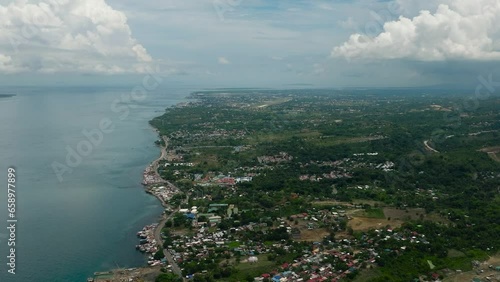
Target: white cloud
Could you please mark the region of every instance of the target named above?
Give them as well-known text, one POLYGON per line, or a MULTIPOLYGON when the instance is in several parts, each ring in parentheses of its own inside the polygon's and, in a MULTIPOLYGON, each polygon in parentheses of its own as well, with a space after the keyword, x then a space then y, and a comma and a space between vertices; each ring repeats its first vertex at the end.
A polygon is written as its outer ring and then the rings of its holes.
POLYGON ((219 57, 218 59, 218 63, 223 65, 227 65, 231 63, 230 62, 227 58, 223 57, 219 57))
POLYGON ((15 72, 15 69, 13 69, 12 62, 12 58, 9 56, 4 55, 0 53, 0 70, 4 70, 4 72, 9 73, 15 72))
POLYGON ((399 59, 404 58, 425 61, 441 61, 449 59, 482 60, 500 60, 500 1, 496 0, 441 0, 434 14, 424 9, 417 17, 409 18, 401 16, 398 20, 385 23, 382 32, 377 36, 373 38, 357 33, 350 36, 348 41, 332 50, 332 56, 354 59, 372 58, 379 59, 399 59))
POLYGON ((112 8, 103 0, 44 0, 44 2, 32 1, 17 1, 0 6, 0 72, 29 72, 52 73, 64 72, 85 73, 100 73, 107 74, 144 72, 153 60, 144 47, 133 38, 125 14, 112 8))

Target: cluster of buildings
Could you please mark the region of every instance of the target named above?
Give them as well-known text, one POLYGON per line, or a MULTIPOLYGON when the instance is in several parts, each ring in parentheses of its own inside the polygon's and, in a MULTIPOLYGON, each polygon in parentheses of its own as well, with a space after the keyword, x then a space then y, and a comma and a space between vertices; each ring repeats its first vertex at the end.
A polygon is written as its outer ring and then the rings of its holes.
POLYGON ((352 178, 351 174, 344 171, 331 171, 330 173, 326 173, 319 175, 320 176, 314 174, 312 175, 307 174, 299 176, 299 180, 304 181, 308 180, 311 181, 315 182, 319 181, 323 179, 329 179, 348 178, 352 178))
POLYGON ((236 139, 240 139, 244 138, 247 134, 247 132, 243 130, 234 130, 216 129, 212 129, 216 126, 211 122, 202 123, 197 125, 203 128, 200 130, 182 130, 176 131, 170 134, 169 137, 174 140, 179 139, 192 143, 193 142, 211 141, 215 140, 231 138, 236 139))
POLYGON ((154 165, 149 165, 145 170, 143 173, 143 179, 142 184, 146 186, 151 185, 160 184, 165 182, 156 172, 154 167, 152 166, 154 165))
POLYGON ((281 152, 277 155, 269 156, 261 156, 257 157, 257 159, 260 164, 275 163, 288 162, 293 160, 293 156, 292 156, 285 152, 281 152))
MULTIPOLYGON (((270 255, 281 249, 287 253, 296 246, 294 242, 301 242, 303 247, 301 256, 254 278, 257 281, 337 281, 350 276, 361 270, 377 263, 382 254, 400 255, 415 244, 430 244, 425 236, 416 231, 404 229, 396 230, 386 227, 367 232, 357 239, 350 236, 335 239, 326 237, 318 238, 317 242, 304 243, 301 238, 304 222, 309 222, 308 226, 317 226, 321 224, 332 230, 339 230, 338 222, 347 220, 347 212, 340 207, 331 209, 313 210, 290 216, 288 221, 284 218, 276 218, 271 227, 266 223, 251 223, 223 230, 218 229, 214 232, 210 232, 208 228, 217 227, 218 223, 211 221, 217 217, 218 221, 222 217, 211 214, 207 214, 210 224, 199 222, 193 225, 196 234, 189 236, 176 236, 169 247, 177 263, 210 260, 216 257, 228 258, 241 256, 243 263, 251 263, 262 258, 263 254, 270 255), (270 245, 248 236, 252 232, 262 232, 266 233, 278 228, 285 228, 291 240, 283 240, 274 242, 270 245), (298 220, 302 223, 293 225, 298 220), (390 240, 390 244, 383 243, 390 240)), ((238 212, 237 206, 225 204, 210 204, 210 211, 219 213, 224 210, 228 217, 238 212)), ((203 214, 197 213, 197 207, 181 210, 187 214, 197 214, 197 218, 203 214)))
POLYGON ((239 213, 238 207, 232 204, 210 204, 207 213, 199 213, 196 206, 191 207, 191 209, 184 208, 179 210, 178 212, 184 214, 188 219, 192 220, 192 226, 196 227, 205 226, 215 226, 222 221, 222 216, 215 214, 222 214, 226 217, 229 218, 239 213), (206 218, 206 221, 200 221, 201 218, 206 218))
POLYGON ((369 235, 364 234, 360 240, 354 239, 344 239, 333 242, 314 242, 309 250, 304 250, 304 255, 294 260, 293 262, 285 263, 273 271, 264 273, 259 277, 255 277, 253 281, 264 281, 264 280, 277 282, 296 281, 305 281, 309 282, 324 281, 338 281, 372 265, 375 264, 380 257, 381 252, 397 255, 403 252, 412 244, 429 244, 424 235, 422 235, 414 231, 403 231, 397 232, 391 229, 380 229, 369 235), (386 249, 379 248, 380 242, 389 240, 392 239, 400 242, 398 248, 386 249))
MULTIPOLYGON (((312 251, 308 251, 301 257, 292 262, 283 264, 277 269, 271 272, 264 273, 259 277, 255 277, 253 281, 264 281, 266 278, 274 282, 301 281, 313 282, 328 281, 337 281, 357 272, 361 267, 364 260, 348 251, 338 250, 320 250, 321 243, 315 242, 312 247, 312 251)), ((350 248, 347 246, 340 246, 340 250, 345 247, 350 248)))
POLYGON ((168 162, 164 164, 164 167, 168 167, 171 166, 176 167, 180 166, 189 167, 193 167, 194 165, 193 163, 189 162, 182 162, 170 163, 168 162))
POLYGON ((233 177, 230 175, 226 175, 222 174, 214 175, 214 173, 208 173, 205 175, 198 174, 194 176, 195 183, 199 186, 210 186, 214 185, 219 186, 232 186, 238 183, 248 182, 252 182, 254 174, 248 174, 244 176, 240 177, 233 177))
POLYGON ((168 203, 168 199, 169 201, 174 195, 179 193, 179 189, 175 186, 169 183, 165 183, 167 184, 160 186, 156 186, 150 187, 146 189, 146 192, 151 194, 158 198, 162 203, 168 203))
POLYGON ((352 178, 352 168, 371 168, 384 171, 386 172, 394 170, 395 164, 390 161, 386 161, 382 163, 378 163, 366 162, 358 157, 367 156, 376 156, 379 154, 375 152, 376 153, 359 153, 353 154, 357 159, 345 158, 341 160, 325 162, 315 162, 313 161, 309 163, 301 165, 301 168, 307 169, 307 167, 316 166, 321 168, 328 167, 335 167, 335 170, 326 173, 320 174, 304 174, 299 176, 300 181, 314 181, 312 182, 320 181, 324 179, 352 178))

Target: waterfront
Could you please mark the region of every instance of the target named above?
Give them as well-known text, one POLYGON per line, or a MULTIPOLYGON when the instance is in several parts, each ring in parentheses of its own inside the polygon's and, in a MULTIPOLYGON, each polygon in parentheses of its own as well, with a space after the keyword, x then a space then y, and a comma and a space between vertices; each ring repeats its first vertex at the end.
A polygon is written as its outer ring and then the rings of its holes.
MULTIPOLYGON (((17 96, 0 99, 1 136, 0 141, 1 170, 5 172, 8 166, 16 166, 18 173, 18 252, 16 276, 8 276, 4 265, 0 274, 0 281, 83 281, 96 271, 104 271, 117 267, 127 267, 144 266, 147 258, 133 248, 137 243, 136 232, 144 226, 157 221, 163 209, 157 199, 145 193, 141 183, 143 169, 160 154, 154 142, 157 138, 156 132, 149 126, 148 120, 160 114, 167 107, 182 101, 190 91, 186 89, 163 90, 152 93, 142 102, 131 105, 128 117, 122 120, 110 108, 114 100, 132 88, 55 88, 21 89, 11 88, 4 91, 17 93, 17 96), (68 146, 75 148, 84 137, 81 130, 96 128, 103 118, 113 120, 114 131, 105 135, 102 142, 69 173, 63 174, 63 182, 59 181, 51 166, 54 161, 64 163, 68 146)), ((7 255, 6 234, 3 227, 0 233, 0 252, 7 255)), ((4 204, 7 196, 2 192, 0 199, 4 204)), ((0 180, 4 183, 6 174, 1 172, 0 180)), ((4 219, 6 210, 2 209, 0 215, 4 219)))

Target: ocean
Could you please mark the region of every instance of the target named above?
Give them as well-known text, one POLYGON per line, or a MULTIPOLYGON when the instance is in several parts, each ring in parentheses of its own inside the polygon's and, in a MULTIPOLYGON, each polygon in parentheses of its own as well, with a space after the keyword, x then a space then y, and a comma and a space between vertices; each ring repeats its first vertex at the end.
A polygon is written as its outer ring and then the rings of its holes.
POLYGON ((157 199, 145 193, 141 184, 143 169, 160 154, 154 143, 158 135, 148 124, 149 119, 162 114, 165 108, 183 101, 192 90, 184 88, 157 90, 129 100, 132 87, 112 88, 108 87, 24 88, 0 88, 0 94, 18 94, 14 97, 0 98, 0 227, 0 281, 69 282, 84 281, 96 271, 105 271, 112 268, 144 266, 146 257, 134 249, 138 241, 135 234, 144 226, 156 221, 163 210, 157 199), (16 188, 16 255, 15 275, 8 273, 7 257, 10 253, 7 241, 10 235, 7 219, 7 171, 9 167, 15 168, 16 188))

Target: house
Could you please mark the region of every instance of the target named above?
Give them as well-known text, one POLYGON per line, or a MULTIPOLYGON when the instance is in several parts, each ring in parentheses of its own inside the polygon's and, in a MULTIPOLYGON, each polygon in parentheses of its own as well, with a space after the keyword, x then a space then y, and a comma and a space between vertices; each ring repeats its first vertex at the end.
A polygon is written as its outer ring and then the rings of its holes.
POLYGON ((222 219, 220 216, 212 216, 208 218, 209 222, 212 223, 220 223, 222 219))
POLYGON ((254 263, 258 262, 258 258, 256 256, 252 256, 248 258, 248 262, 250 263, 254 263))

